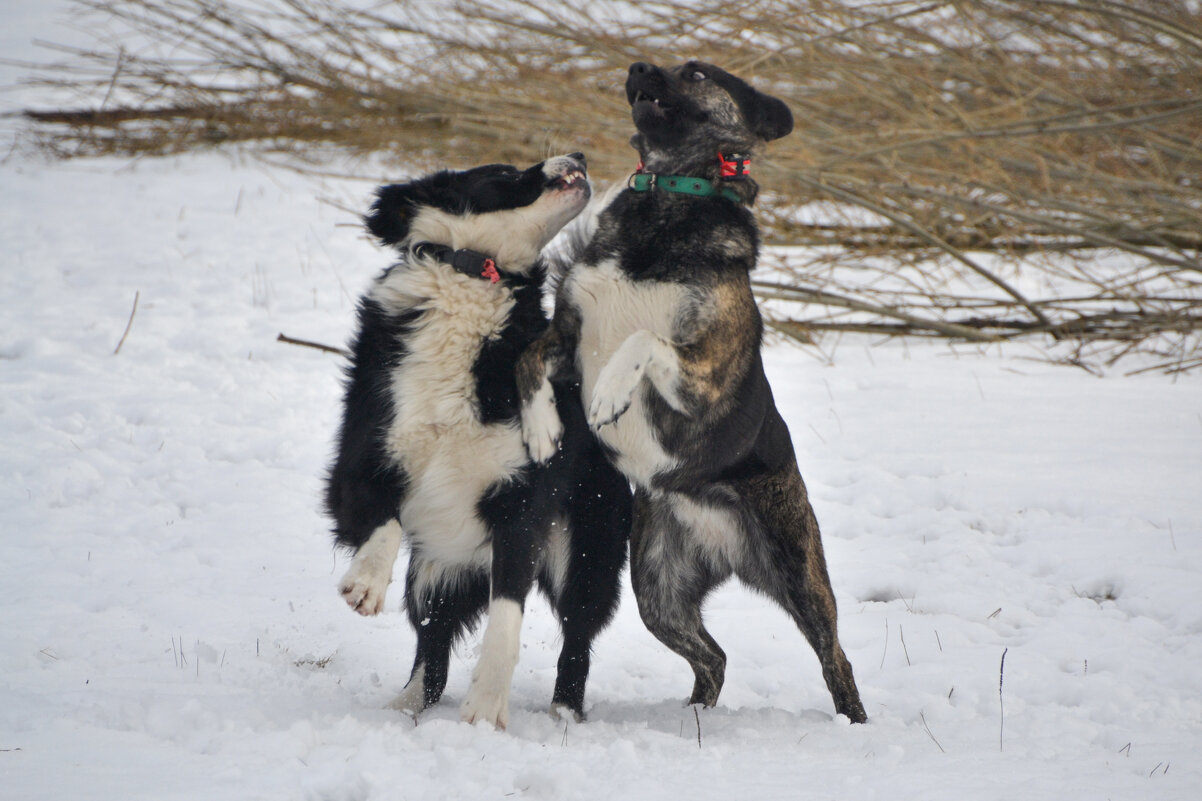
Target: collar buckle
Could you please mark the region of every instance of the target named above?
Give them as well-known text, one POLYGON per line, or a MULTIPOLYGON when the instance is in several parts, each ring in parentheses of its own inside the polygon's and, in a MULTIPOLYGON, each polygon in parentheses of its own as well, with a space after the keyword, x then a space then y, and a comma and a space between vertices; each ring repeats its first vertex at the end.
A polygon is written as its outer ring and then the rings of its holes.
POLYGON ((458 272, 469 276, 488 280, 492 284, 500 283, 501 277, 495 260, 486 254, 469 249, 452 250, 450 247, 426 242, 419 242, 410 249, 414 255, 431 257, 450 266, 458 272))

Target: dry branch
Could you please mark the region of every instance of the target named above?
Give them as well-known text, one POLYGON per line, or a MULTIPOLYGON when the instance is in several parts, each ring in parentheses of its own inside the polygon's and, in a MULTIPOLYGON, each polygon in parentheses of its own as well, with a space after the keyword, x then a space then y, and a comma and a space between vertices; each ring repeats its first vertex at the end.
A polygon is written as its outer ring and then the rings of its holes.
POLYGON ((128 320, 122 335, 113 352, 114 356, 119 354, 130 332, 138 306, 140 295, 140 290, 136 291, 131 310, 128 320))
POLYGON ((309 340, 294 338, 279 332, 277 337, 277 341, 282 343, 311 348, 325 352, 347 357, 349 358, 351 354, 345 349, 309 340))

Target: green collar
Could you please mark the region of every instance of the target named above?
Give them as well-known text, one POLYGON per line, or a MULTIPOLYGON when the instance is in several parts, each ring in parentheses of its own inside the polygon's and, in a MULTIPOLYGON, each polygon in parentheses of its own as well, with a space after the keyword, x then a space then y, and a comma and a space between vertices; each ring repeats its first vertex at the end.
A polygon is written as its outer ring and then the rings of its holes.
POLYGON ((742 200, 738 193, 729 188, 717 188, 710 180, 678 175, 661 175, 637 172, 632 174, 628 182, 628 187, 637 192, 643 192, 655 189, 701 197, 710 197, 719 196, 740 205, 742 200))

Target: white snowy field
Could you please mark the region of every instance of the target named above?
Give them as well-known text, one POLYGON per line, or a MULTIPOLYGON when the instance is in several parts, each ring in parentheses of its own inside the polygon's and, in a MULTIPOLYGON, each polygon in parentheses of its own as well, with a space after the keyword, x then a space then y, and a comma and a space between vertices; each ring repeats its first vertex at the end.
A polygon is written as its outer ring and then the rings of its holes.
POLYGON ((732 585, 712 597, 707 620, 731 659, 719 707, 695 713, 681 704, 692 684, 688 667, 645 632, 630 595, 597 646, 584 725, 557 723, 545 712, 554 678, 557 632, 541 598, 530 601, 507 733, 457 721, 477 642, 457 651, 446 700, 415 722, 383 707, 406 681, 414 643, 395 591, 384 616, 366 620, 346 610, 334 587, 347 561, 333 553, 318 499, 340 405, 340 357, 275 341, 278 333, 341 345, 350 332, 354 296, 390 257, 364 240, 352 215, 318 199, 325 196, 362 209, 372 186, 307 179, 213 155, 168 160, 41 163, 11 159, 0 166, 0 477, 0 799, 816 798, 1196 798, 1202 786, 1202 414, 1202 376, 1100 378, 1004 353, 843 340, 830 366, 787 345, 768 348, 767 363, 818 512, 841 613, 840 629, 871 719, 864 727, 835 717, 814 656, 780 610, 732 585), (138 294, 128 338, 114 356, 138 294))
MULTIPOLYGON (((765 358, 823 529, 845 645, 871 721, 862 727, 835 717, 814 656, 782 611, 730 584, 707 605, 709 626, 730 657, 720 706, 697 712, 681 705, 693 682, 686 664, 645 632, 628 590, 616 621, 597 642, 584 724, 556 722, 547 713, 559 642, 543 600, 530 599, 507 733, 457 720, 478 641, 457 650, 445 700, 417 722, 384 707, 407 679, 414 639, 393 592, 383 616, 365 620, 346 609, 334 587, 348 560, 333 552, 319 498, 340 404, 340 357, 276 341, 277 333, 339 345, 349 337, 355 298, 390 256, 366 241, 351 210, 365 210, 373 185, 302 177, 215 153, 168 160, 43 163, 13 154, 0 163, 0 779, 0 799, 635 799, 1198 799, 1202 789, 1202 375, 1122 377, 1130 361, 1105 380, 1031 359, 1028 348, 977 350, 843 338, 829 364, 789 346, 770 346, 765 358)), ((6 45, 48 32, 22 30, 19 14, 3 34, 6 45)), ((42 26, 46 7, 22 0, 12 6, 42 26)))

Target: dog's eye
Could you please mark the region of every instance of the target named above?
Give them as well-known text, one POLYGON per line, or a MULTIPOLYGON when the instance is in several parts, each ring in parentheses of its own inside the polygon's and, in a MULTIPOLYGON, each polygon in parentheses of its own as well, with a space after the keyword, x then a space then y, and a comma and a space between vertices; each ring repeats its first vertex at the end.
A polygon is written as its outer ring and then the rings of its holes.
POLYGON ((692 80, 697 81, 701 81, 706 80, 707 76, 704 72, 699 70, 693 72, 691 76, 692 80))

